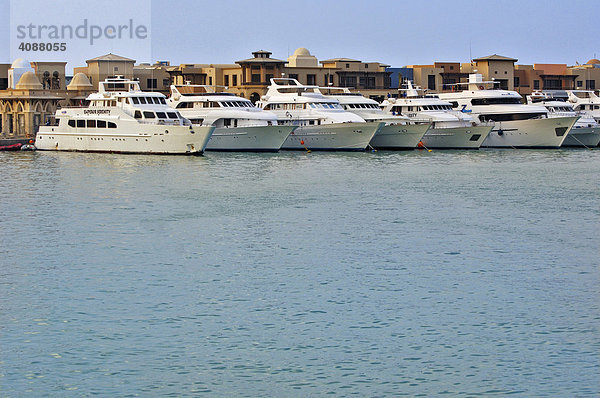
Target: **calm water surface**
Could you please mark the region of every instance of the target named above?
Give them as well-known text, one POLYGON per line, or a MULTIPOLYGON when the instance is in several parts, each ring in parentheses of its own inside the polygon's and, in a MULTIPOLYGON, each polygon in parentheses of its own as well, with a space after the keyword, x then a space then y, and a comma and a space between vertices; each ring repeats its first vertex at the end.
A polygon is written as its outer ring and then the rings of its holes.
POLYGON ((514 394, 518 396, 600 396, 600 150, 483 150, 461 151, 353 153, 208 154, 201 158, 63 153, 0 153, 0 396, 263 396, 294 397, 317 396, 470 396, 514 394))

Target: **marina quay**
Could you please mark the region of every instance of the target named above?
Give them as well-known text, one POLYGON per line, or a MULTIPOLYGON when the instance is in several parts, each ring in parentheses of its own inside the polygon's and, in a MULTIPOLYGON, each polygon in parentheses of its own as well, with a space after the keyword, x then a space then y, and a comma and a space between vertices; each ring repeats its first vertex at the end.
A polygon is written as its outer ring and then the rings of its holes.
POLYGON ((202 154, 204 150, 277 152, 281 149, 307 150, 430 149, 526 148, 595 147, 600 141, 600 96, 600 60, 594 58, 583 64, 518 64, 518 59, 496 54, 475 58, 468 62, 435 62, 431 64, 396 67, 383 63, 344 58, 318 59, 306 48, 298 48, 285 60, 274 58, 270 51, 260 50, 252 52, 250 57, 227 64, 191 63, 172 65, 167 61, 144 63, 112 53, 88 59, 85 66, 74 67, 72 72, 66 70, 66 62, 29 61, 21 58, 0 66, 0 148, 21 143, 45 150, 93 151, 104 152, 202 154), (182 137, 179 148, 139 144, 158 134, 173 137, 173 132, 163 126, 188 126, 189 138, 182 137), (203 140, 192 134, 199 127, 213 127, 203 140), (131 120, 127 125, 116 122, 124 118, 131 120), (155 132, 147 132, 151 125, 157 126, 155 132), (90 117, 103 114, 104 119, 90 117))

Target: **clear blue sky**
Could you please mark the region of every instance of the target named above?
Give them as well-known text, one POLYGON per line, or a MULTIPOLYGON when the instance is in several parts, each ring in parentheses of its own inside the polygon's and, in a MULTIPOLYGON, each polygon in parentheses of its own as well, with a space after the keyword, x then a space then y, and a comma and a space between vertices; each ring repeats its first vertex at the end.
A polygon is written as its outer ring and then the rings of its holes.
MULTIPOLYGON (((298 0, 291 2, 280 0, 221 0, 217 1, 187 0, 164 1, 152 0, 152 60, 168 60, 174 63, 229 63, 251 57, 251 51, 262 49, 272 51, 275 58, 284 59, 298 47, 305 47, 320 59, 343 57, 382 62, 397 67, 409 64, 424 64, 436 61, 451 61, 468 62, 470 50, 474 58, 495 53, 517 58, 521 64, 542 63, 584 63, 595 56, 600 58, 600 0, 509 0, 481 1, 469 0, 450 2, 446 0, 421 1, 379 0, 298 0)), ((9 62, 8 24, 9 0, 0 0, 0 14, 6 17, 0 25, 0 62, 9 62)), ((99 7, 101 0, 88 4, 99 7)), ((87 59, 103 54, 88 54, 87 59)))

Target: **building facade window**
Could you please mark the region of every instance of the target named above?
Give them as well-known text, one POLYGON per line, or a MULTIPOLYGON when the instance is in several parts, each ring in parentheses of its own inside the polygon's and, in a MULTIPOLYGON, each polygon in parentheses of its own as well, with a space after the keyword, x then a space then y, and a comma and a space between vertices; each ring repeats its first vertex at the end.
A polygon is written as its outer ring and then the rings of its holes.
POLYGON ((520 85, 520 77, 516 76, 514 78, 514 87, 519 87, 520 85))
POLYGON ((595 80, 586 80, 586 89, 589 90, 595 90, 595 80))
POLYGON ((157 79, 147 79, 147 88, 150 89, 156 89, 157 87, 157 79))
POLYGON ((294 79, 298 80, 298 74, 290 74, 288 75, 290 79, 294 79))
POLYGON ((579 88, 583 87, 583 81, 577 81, 577 88, 579 88))
POLYGON ((355 88, 357 83, 356 76, 340 76, 339 81, 340 86, 343 87, 355 88))
POLYGON ((307 77, 307 85, 316 85, 316 75, 314 74, 308 74, 307 77))
POLYGON ((435 90, 436 88, 435 75, 428 75, 428 89, 431 90, 435 90))
POLYGON ((254 83, 260 83, 260 74, 252 74, 251 77, 251 82, 254 83))
POLYGON ((274 78, 274 75, 272 74, 266 74, 265 77, 266 82, 269 83, 270 83, 270 79, 274 78))
POLYGON ((544 89, 562 89, 562 81, 559 79, 544 79, 543 84, 544 82, 544 89))
POLYGON ((233 75, 232 78, 232 84, 233 86, 237 86, 237 75, 233 75))
POLYGON ((533 83, 533 87, 535 90, 539 90, 540 86, 540 81, 538 80, 534 80, 533 83))
POLYGON ((224 84, 225 86, 229 86, 229 75, 225 75, 224 78, 224 84))

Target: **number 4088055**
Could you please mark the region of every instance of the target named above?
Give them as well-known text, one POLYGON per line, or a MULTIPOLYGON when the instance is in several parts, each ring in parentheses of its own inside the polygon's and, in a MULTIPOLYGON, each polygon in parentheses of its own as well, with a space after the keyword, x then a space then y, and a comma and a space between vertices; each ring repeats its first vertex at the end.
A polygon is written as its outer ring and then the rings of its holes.
POLYGON ((51 43, 53 42, 43 43, 45 42, 39 43, 35 42, 33 43, 25 42, 21 42, 18 48, 21 51, 66 51, 66 43, 51 43))

